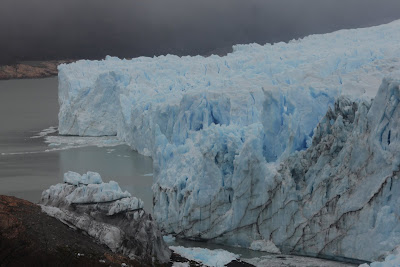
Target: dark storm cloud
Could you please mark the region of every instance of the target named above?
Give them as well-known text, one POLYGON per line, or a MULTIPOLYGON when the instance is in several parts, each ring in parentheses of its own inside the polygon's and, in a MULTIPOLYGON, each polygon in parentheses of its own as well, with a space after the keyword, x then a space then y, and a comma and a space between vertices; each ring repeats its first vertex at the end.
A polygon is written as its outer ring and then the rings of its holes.
POLYGON ((182 55, 187 54, 204 54, 239 43, 256 42, 262 44, 269 42, 286 41, 313 33, 323 33, 343 28, 364 27, 388 22, 400 18, 400 0, 394 0, 106 0, 0 0, 0 61, 60 58, 99 58, 108 54, 122 57, 149 56, 170 53, 182 55))

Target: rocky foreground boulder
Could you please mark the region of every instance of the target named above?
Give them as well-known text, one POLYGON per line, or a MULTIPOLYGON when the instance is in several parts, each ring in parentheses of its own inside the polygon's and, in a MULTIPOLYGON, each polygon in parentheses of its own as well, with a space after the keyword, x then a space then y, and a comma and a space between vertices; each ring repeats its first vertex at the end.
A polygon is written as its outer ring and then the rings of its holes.
POLYGON ((98 173, 90 172, 82 175, 73 172, 69 172, 64 175, 64 183, 54 185, 42 193, 41 203, 43 212, 58 219, 73 228, 80 230, 92 237, 98 242, 107 246, 114 252, 122 254, 141 263, 150 265, 168 263, 171 256, 171 252, 163 240, 162 235, 150 214, 146 213, 143 209, 143 203, 141 200, 131 196, 127 191, 123 192, 116 182, 103 183, 98 173))
POLYGON ((95 240, 73 229, 54 218, 47 215, 41 211, 41 207, 28 201, 8 196, 0 196, 0 266, 111 266, 120 266, 124 264, 131 266, 143 266, 146 265, 123 255, 111 252, 108 248, 95 242, 95 240))

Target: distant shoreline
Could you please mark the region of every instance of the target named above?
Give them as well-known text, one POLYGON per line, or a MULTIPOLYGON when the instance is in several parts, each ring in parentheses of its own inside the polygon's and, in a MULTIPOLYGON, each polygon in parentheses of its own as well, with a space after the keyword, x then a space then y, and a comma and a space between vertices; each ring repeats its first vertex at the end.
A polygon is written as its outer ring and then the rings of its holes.
POLYGON ((57 69, 58 65, 65 63, 71 63, 77 60, 51 60, 49 61, 32 61, 22 62, 11 65, 6 65, 0 66, 0 80, 19 79, 24 79, 43 78, 51 77, 59 75, 57 69))

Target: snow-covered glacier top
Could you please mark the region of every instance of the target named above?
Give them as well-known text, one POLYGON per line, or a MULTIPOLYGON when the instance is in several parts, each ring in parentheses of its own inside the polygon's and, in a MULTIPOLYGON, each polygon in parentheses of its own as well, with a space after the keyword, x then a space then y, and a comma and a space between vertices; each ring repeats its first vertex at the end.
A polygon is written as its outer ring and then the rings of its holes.
POLYGON ((274 160, 286 150, 291 151, 304 147, 318 121, 338 94, 347 94, 357 97, 373 97, 384 75, 400 65, 398 58, 400 51, 400 20, 389 24, 370 28, 351 30, 343 30, 328 34, 310 36, 286 43, 267 44, 263 46, 255 44, 234 46, 234 51, 226 56, 194 57, 189 56, 181 57, 170 55, 151 58, 143 57, 127 60, 109 57, 101 61, 88 61, 84 60, 59 66, 59 130, 61 134, 89 136, 117 135, 142 154, 153 155, 154 149, 154 132, 156 124, 169 141, 182 144, 190 132, 207 127, 211 124, 247 126, 256 123, 262 123, 272 138, 267 143, 281 143, 292 135, 298 136, 291 144, 284 144, 279 147, 271 147, 269 157, 274 160), (263 110, 269 114, 262 114, 265 97, 269 98, 270 108, 263 110), (134 133, 126 129, 135 129, 134 133))

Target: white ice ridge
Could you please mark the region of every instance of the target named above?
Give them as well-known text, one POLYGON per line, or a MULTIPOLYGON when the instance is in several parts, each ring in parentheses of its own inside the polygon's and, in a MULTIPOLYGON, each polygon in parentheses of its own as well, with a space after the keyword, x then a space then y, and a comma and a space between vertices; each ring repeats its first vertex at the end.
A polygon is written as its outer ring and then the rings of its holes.
MULTIPOLYGON (((350 135, 348 127, 360 130, 346 146, 352 147, 355 143, 365 146, 360 140, 389 140, 391 151, 398 149, 396 131, 383 128, 383 123, 373 118, 372 113, 381 114, 398 100, 395 91, 390 91, 392 80, 386 80, 382 86, 377 98, 393 97, 394 100, 370 103, 384 77, 400 69, 400 20, 389 24, 363 29, 338 31, 330 34, 316 35, 286 43, 234 46, 234 52, 224 57, 185 57, 167 56, 121 60, 109 57, 103 61, 81 61, 59 67, 59 133, 69 135, 114 135, 142 154, 152 156, 154 164, 154 216, 167 233, 172 233, 180 237, 209 240, 248 247, 256 240, 269 240, 282 251, 369 259, 374 259, 393 248, 393 243, 377 243, 369 249, 351 249, 350 241, 361 236, 361 231, 371 231, 370 237, 388 237, 381 230, 368 228, 363 222, 353 232, 341 225, 367 203, 368 193, 378 191, 377 184, 388 175, 383 166, 394 164, 391 158, 382 158, 379 146, 370 146, 373 156, 367 157, 379 171, 378 178, 369 175, 369 171, 354 155, 351 168, 347 169, 352 152, 345 149, 347 159, 329 146, 340 150, 350 135), (362 118, 356 125, 352 119, 356 114, 362 118), (318 142, 324 138, 328 138, 326 148, 318 142), (328 218, 317 214, 329 214, 332 210, 336 213, 328 218), (341 202, 334 210, 328 204, 341 202), (338 99, 334 111, 327 111, 333 104, 338 99), (352 196, 347 190, 360 191, 352 196), (382 136, 369 136, 378 133, 382 130, 382 136), (358 200, 341 203, 349 198, 358 200), (346 192, 351 195, 336 198, 346 192), (363 127, 363 119, 369 126, 363 127), (333 230, 334 225, 342 230, 333 230), (288 165, 282 168, 282 161, 288 165), (317 219, 326 221, 315 223, 317 219), (360 178, 353 181, 352 176, 360 178), (297 151, 309 151, 304 154, 297 151)), ((371 202, 377 205, 372 213, 359 213, 373 221, 390 211, 375 202, 378 198, 371 202)), ((395 112, 384 114, 393 129, 397 129, 395 112)), ((395 234, 390 236, 391 242, 400 242, 395 234)), ((359 157, 368 153, 356 147, 359 157)), ((397 229, 397 224, 385 227, 397 229)), ((392 197, 390 204, 398 198, 392 197)))
POLYGON ((74 185, 85 184, 83 185, 94 184, 100 184, 103 182, 99 173, 89 171, 85 174, 81 175, 78 173, 71 171, 69 171, 64 174, 64 180, 63 178, 64 183, 66 183, 74 185))
POLYGON ((110 215, 125 210, 139 209, 144 207, 142 200, 132 197, 128 191, 123 192, 117 183, 113 181, 104 184, 99 173, 89 171, 85 174, 81 175, 75 172, 70 171, 64 174, 63 184, 59 184, 53 185, 42 193, 42 199, 44 200, 52 198, 57 198, 57 201, 64 201, 67 205, 74 204, 78 204, 101 203, 114 201, 109 210, 110 215))
POLYGON ((288 153, 305 148, 315 126, 339 94, 349 94, 358 97, 373 97, 383 77, 394 69, 399 69, 400 39, 400 20, 389 24, 365 29, 345 30, 323 35, 314 35, 286 43, 267 44, 263 46, 255 44, 234 46, 234 52, 224 57, 179 57, 171 55, 150 58, 142 57, 131 60, 121 60, 109 57, 102 61, 80 61, 59 66, 59 133, 65 135, 95 136, 116 135, 142 154, 152 156, 154 151, 156 127, 173 144, 183 144, 191 133, 217 125, 246 127, 252 124, 262 124, 266 156, 271 160, 278 158, 284 151, 288 153))

